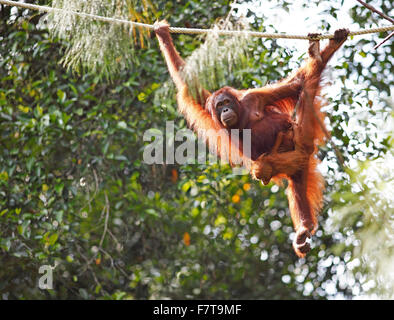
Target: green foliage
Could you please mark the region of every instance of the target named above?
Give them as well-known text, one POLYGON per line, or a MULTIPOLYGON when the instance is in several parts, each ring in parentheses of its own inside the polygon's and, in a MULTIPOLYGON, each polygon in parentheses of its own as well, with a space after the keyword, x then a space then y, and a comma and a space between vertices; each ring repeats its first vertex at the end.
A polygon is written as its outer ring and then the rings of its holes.
MULTIPOLYGON (((382 298, 393 299, 394 285, 392 280, 393 274, 394 256, 393 252, 394 244, 392 236, 394 232, 393 212, 394 204, 393 189, 394 191, 393 149, 387 153, 383 157, 370 161, 359 163, 355 171, 349 170, 350 180, 341 182, 341 193, 334 194, 332 198, 332 205, 335 215, 331 215, 330 220, 332 231, 343 233, 354 248, 354 265, 367 276, 364 282, 364 291, 376 293, 382 298), (346 207, 341 203, 346 202, 346 207)), ((387 123, 389 127, 394 118, 391 118, 387 123)), ((391 147, 394 144, 391 137, 391 147)), ((351 278, 351 274, 346 275, 351 278)))
MULTIPOLYGON (((143 133, 152 127, 164 132, 165 120, 175 120, 177 129, 185 128, 185 120, 177 114, 174 96, 157 100, 157 91, 169 77, 155 39, 147 39, 150 45, 133 56, 133 69, 121 71, 111 83, 100 81, 97 73, 72 74, 58 64, 69 44, 48 35, 47 31, 37 27, 39 16, 25 17, 20 9, 12 18, 10 9, 6 7, 1 11, 0 36, 0 293, 2 298, 111 299, 199 298, 270 299, 325 298, 333 295, 350 296, 357 294, 355 288, 362 290, 367 272, 355 264, 354 243, 348 240, 360 222, 375 226, 374 210, 362 220, 365 206, 341 216, 341 208, 357 203, 363 193, 354 194, 349 176, 338 168, 332 150, 327 146, 319 153, 327 168, 327 203, 320 221, 337 214, 343 219, 337 229, 322 225, 314 237, 312 253, 305 259, 297 259, 291 249, 292 226, 283 189, 273 185, 263 186, 246 176, 235 176, 227 165, 147 165, 142 162, 143 133), (42 264, 54 266, 54 290, 38 289, 39 268, 42 264), (348 283, 340 277, 354 270, 365 272, 348 283)), ((330 103, 326 108, 330 116, 333 136, 349 163, 356 159, 379 158, 391 147, 390 132, 375 136, 374 128, 383 126, 379 120, 391 117, 389 104, 372 93, 387 92, 389 84, 376 80, 375 75, 385 69, 391 56, 380 53, 376 71, 353 69, 352 56, 360 42, 349 42, 335 72, 361 89, 356 91, 342 84, 340 94, 330 93, 330 103)), ((259 86, 282 77, 300 62, 285 48, 281 48, 272 40, 257 40, 251 46, 252 59, 246 60, 246 67, 236 71, 227 84, 242 88, 259 86)), ((181 26, 186 22, 200 28, 209 25, 229 12, 229 1, 156 1, 157 13, 174 25, 181 26)), ((184 57, 190 55, 201 43, 194 36, 175 36, 176 45, 184 57)), ((265 19, 254 16, 252 29, 263 29, 265 19)), ((379 193, 370 199, 378 204, 379 193)), ((124 39, 121 46, 132 46, 124 39)))

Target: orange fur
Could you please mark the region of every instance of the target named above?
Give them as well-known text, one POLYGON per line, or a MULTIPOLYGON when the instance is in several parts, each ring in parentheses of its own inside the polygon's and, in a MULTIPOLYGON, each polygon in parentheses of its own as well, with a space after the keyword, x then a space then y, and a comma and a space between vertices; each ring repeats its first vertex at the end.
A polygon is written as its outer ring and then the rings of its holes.
MULTIPOLYGON (((273 178, 274 182, 281 183, 282 178, 289 181, 287 192, 290 212, 296 233, 293 243, 294 250, 299 257, 304 257, 310 249, 306 239, 315 233, 318 225, 317 216, 322 207, 323 202, 324 180, 317 168, 319 162, 316 157, 317 149, 324 141, 326 129, 324 125, 324 115, 321 111, 322 98, 320 96, 320 80, 322 71, 334 52, 340 47, 345 40, 346 36, 341 39, 330 40, 329 44, 321 53, 316 43, 312 42, 310 48, 311 58, 304 70, 304 87, 299 99, 299 105, 297 111, 297 121, 298 125, 294 127, 294 136, 295 150, 281 153, 274 147, 270 154, 262 156, 252 163, 252 176, 262 180, 266 185, 273 178)), ((293 113, 291 100, 287 99, 275 103, 283 112, 293 113)), ((339 32, 346 34, 346 29, 339 32)))
MULTIPOLYGON (((233 165, 242 163, 249 168, 253 177, 268 183, 272 177, 276 183, 286 178, 289 182, 287 192, 290 211, 296 233, 293 243, 294 250, 299 257, 304 257, 311 247, 305 240, 315 233, 317 226, 317 216, 322 206, 324 185, 323 177, 317 170, 318 160, 316 156, 317 146, 323 142, 326 130, 323 125, 324 115, 320 112, 321 100, 319 95, 321 74, 330 58, 346 39, 348 30, 337 30, 326 48, 320 52, 319 41, 311 41, 309 49, 310 57, 305 66, 289 77, 275 84, 256 89, 238 90, 227 86, 212 94, 201 88, 199 97, 195 100, 190 94, 187 85, 182 78, 180 71, 184 62, 175 48, 169 32, 169 26, 165 21, 155 24, 155 31, 171 76, 178 90, 177 98, 179 111, 184 115, 188 123, 209 146, 212 151, 233 165), (219 118, 214 99, 220 95, 225 95, 234 101, 231 105, 232 111, 236 116, 235 129, 251 128, 255 135, 252 141, 252 156, 247 156, 242 153, 242 142, 229 136, 229 131, 219 118), (293 124, 291 119, 296 109, 297 122, 293 124), (269 154, 263 154, 269 150, 269 154)), ((230 108, 228 103, 225 108, 230 108)))
POLYGON ((190 127, 195 130, 200 138, 207 143, 208 146, 213 153, 219 155, 222 161, 227 161, 232 165, 244 165, 250 168, 250 160, 243 155, 241 150, 234 140, 230 138, 226 130, 225 130, 217 123, 213 120, 209 112, 205 109, 190 96, 187 86, 183 85, 179 90, 177 95, 178 109, 185 117, 190 127))

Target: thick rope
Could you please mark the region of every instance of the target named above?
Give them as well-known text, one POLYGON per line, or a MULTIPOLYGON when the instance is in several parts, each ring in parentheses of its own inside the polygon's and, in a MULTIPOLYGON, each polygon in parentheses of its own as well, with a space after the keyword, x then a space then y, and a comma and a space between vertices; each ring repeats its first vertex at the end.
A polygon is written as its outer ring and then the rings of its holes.
MULTIPOLYGON (((75 11, 36 5, 31 4, 5 0, 0 0, 0 4, 19 7, 32 10, 37 10, 43 12, 58 12, 71 14, 100 21, 112 23, 125 24, 134 27, 140 27, 153 30, 154 26, 149 24, 136 22, 120 19, 101 16, 75 11)), ((272 33, 267 33, 252 31, 226 30, 203 29, 193 28, 170 27, 169 30, 171 33, 194 34, 203 34, 213 32, 219 35, 227 35, 242 34, 255 37, 266 38, 275 38, 308 40, 313 38, 302 35, 296 35, 272 33)), ((394 24, 392 25, 383 27, 367 29, 356 31, 351 31, 348 36, 353 36, 390 31, 394 31, 394 24)), ((325 34, 323 35, 318 35, 312 39, 328 39, 333 38, 333 34, 325 34)))

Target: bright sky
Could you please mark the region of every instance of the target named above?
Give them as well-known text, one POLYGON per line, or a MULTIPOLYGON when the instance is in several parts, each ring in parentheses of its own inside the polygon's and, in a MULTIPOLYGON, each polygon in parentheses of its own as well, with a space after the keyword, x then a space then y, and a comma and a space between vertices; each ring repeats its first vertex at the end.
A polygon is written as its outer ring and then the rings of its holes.
MULTIPOLYGON (((324 16, 317 14, 335 5, 340 6, 334 1, 321 2, 317 5, 311 2, 309 7, 304 8, 300 5, 304 2, 290 1, 292 5, 289 5, 289 12, 284 11, 278 0, 254 0, 236 6, 240 14, 246 15, 248 9, 256 13, 258 16, 270 12, 269 19, 267 23, 275 26, 278 31, 291 34, 298 34, 305 35, 311 32, 321 32, 321 19, 332 25, 328 33, 333 33, 334 30, 342 28, 348 28, 353 31, 359 28, 357 25, 352 23, 352 19, 349 15, 349 10, 354 6, 361 6, 356 0, 346 0, 337 13, 337 19, 327 13, 323 13, 324 16)), ((303 40, 294 40, 284 39, 277 42, 286 47, 292 46, 303 52, 307 49, 308 42, 303 40)), ((366 35, 367 39, 373 39, 373 35, 366 35)), ((273 31, 268 28, 267 32, 273 31)))

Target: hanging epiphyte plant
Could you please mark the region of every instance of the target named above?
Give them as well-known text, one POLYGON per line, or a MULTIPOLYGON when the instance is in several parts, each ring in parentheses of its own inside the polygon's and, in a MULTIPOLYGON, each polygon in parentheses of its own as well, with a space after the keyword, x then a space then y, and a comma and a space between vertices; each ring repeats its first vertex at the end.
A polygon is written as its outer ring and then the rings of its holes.
MULTIPOLYGON (((247 32, 241 32, 250 30, 246 19, 241 18, 235 19, 229 15, 227 18, 218 20, 211 28, 213 31, 204 35, 205 39, 199 48, 193 51, 191 55, 185 59, 185 65, 182 70, 182 75, 188 86, 191 93, 195 98, 201 94, 200 90, 204 88, 209 91, 217 89, 224 86, 229 85, 229 79, 233 78, 235 72, 247 68, 249 55, 248 50, 254 40, 247 32), (222 31, 233 30, 242 31, 230 36, 225 36, 219 35, 216 31, 222 31)), ((172 80, 168 80, 157 93, 156 97, 157 101, 162 101, 171 97, 175 90, 172 80)))
MULTIPOLYGON (((241 70, 247 67, 248 49, 253 38, 249 36, 246 32, 241 32, 249 30, 248 25, 245 19, 240 18, 232 21, 230 15, 225 19, 221 19, 211 27, 213 32, 208 33, 203 44, 197 49, 186 59, 186 63, 182 71, 182 74, 189 88, 199 89, 194 84, 198 82, 202 87, 208 90, 215 90, 229 84, 229 78, 234 77, 234 70, 241 70), (234 30, 241 31, 230 36, 220 36, 216 31, 220 30, 234 30)), ((195 91, 193 95, 198 94, 195 91)))
POLYGON ((71 11, 148 24, 153 23, 157 17, 157 12, 151 0, 52 0, 52 7, 62 9, 46 14, 40 21, 48 28, 52 36, 66 40, 66 49, 61 62, 66 68, 80 73, 91 71, 97 75, 108 78, 127 68, 131 68, 135 62, 135 51, 148 45, 149 29, 126 24, 98 21, 85 16, 79 16, 71 13, 71 11))

